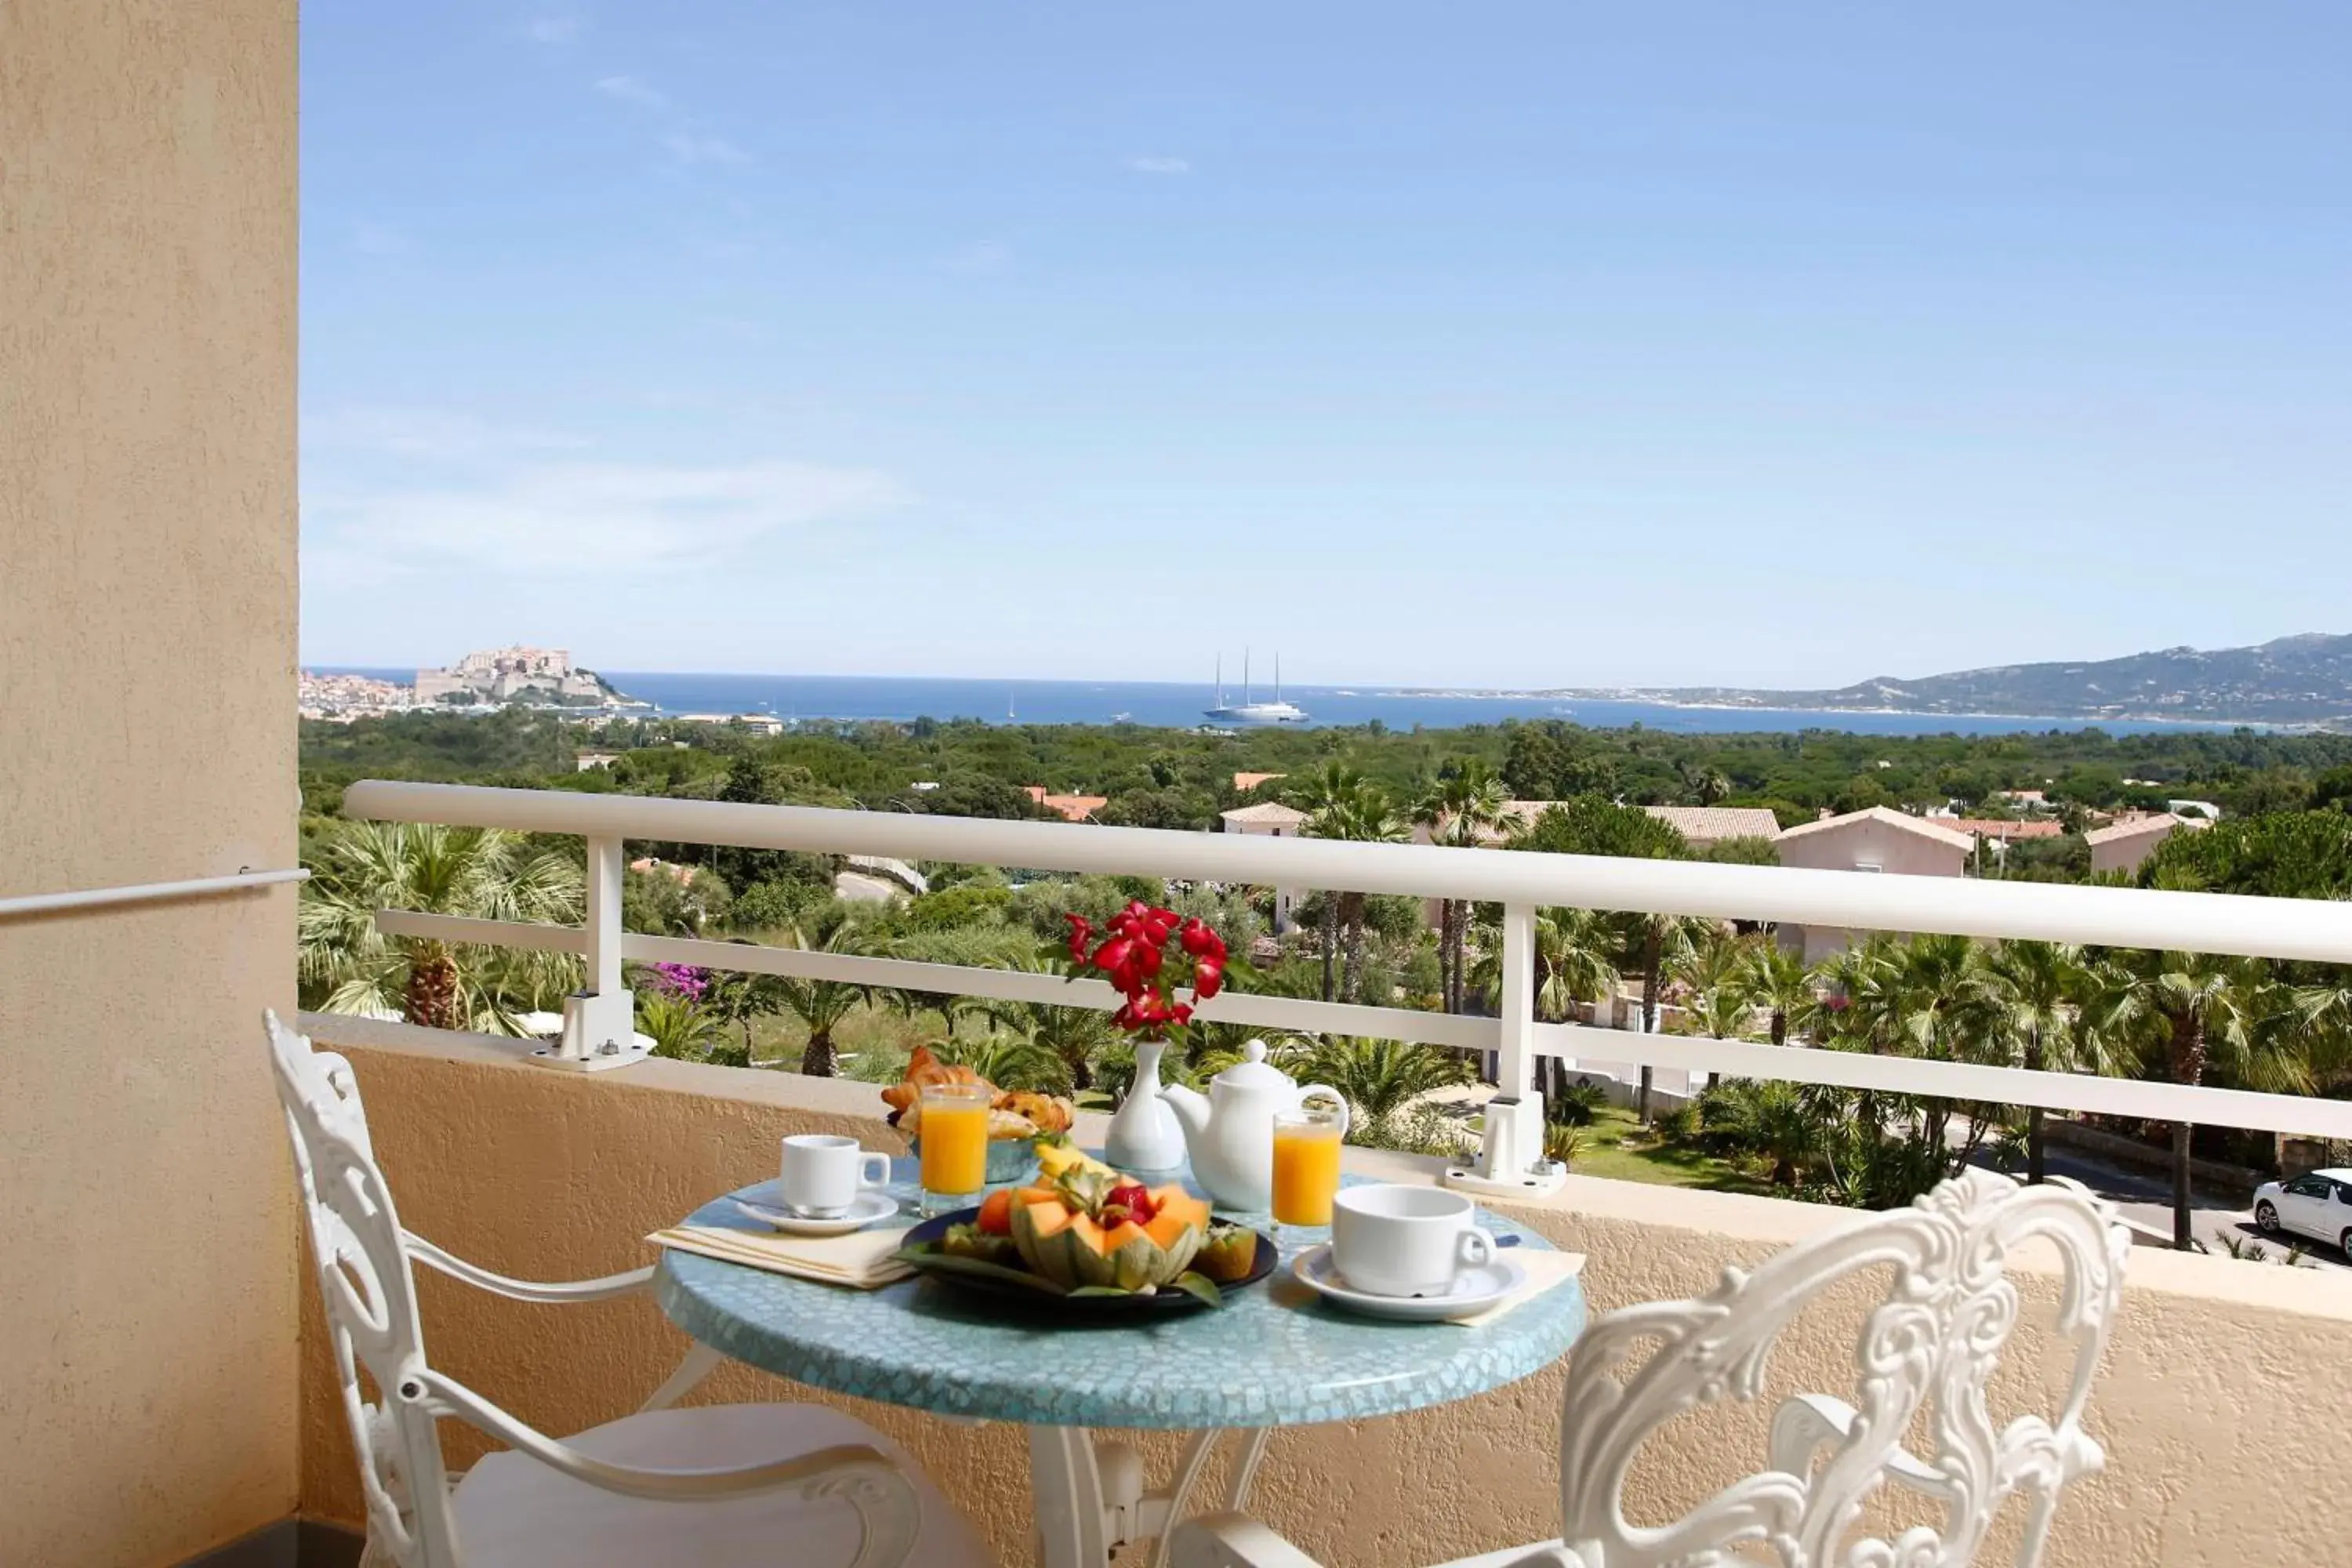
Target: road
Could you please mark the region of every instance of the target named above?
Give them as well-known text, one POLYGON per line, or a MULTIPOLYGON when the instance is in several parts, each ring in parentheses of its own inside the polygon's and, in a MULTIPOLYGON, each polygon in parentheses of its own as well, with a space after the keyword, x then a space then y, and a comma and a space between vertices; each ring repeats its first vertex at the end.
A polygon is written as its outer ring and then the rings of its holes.
MULTIPOLYGON (((2074 1179, 2114 1203, 2121 1215, 2156 1235, 2169 1237, 2174 1227, 2169 1180, 2105 1163, 2073 1152, 2049 1149, 2045 1163, 2050 1174, 2074 1179)), ((2224 1240, 2256 1246, 2269 1258, 2284 1260, 2289 1246, 2302 1238, 2265 1237, 2256 1229, 2250 1207, 2229 1207, 2229 1200, 2194 1190, 2191 1213, 2191 1235, 2215 1255, 2225 1253, 2224 1240)), ((2335 1245, 2305 1241, 2302 1262, 2326 1269, 2352 1272, 2352 1264, 2335 1245)), ((2251 1205, 2251 1191, 2236 1200, 2251 1205)))

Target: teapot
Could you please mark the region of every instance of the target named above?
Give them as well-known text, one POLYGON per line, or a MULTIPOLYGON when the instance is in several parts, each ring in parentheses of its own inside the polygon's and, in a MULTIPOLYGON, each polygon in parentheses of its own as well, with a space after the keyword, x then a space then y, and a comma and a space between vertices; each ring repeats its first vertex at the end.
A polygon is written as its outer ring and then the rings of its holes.
POLYGON ((1182 1131, 1193 1177, 1220 1208, 1251 1214, 1268 1213, 1272 1203, 1274 1121, 1277 1114, 1298 1110, 1308 1096, 1322 1095, 1339 1102, 1342 1136, 1348 1124, 1348 1100, 1327 1084, 1298 1085, 1267 1060, 1265 1042, 1252 1038, 1244 1048, 1244 1060, 1228 1067, 1211 1080, 1207 1096, 1180 1086, 1163 1086, 1160 1095, 1174 1112, 1182 1131))

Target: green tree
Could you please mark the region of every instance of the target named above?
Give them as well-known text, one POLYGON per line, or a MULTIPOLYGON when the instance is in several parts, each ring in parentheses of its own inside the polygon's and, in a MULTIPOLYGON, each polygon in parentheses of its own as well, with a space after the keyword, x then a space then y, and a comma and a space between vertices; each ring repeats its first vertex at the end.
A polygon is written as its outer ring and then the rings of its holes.
POLYGON ((1749 1009, 1765 1011, 1769 1016, 1768 1037, 1774 1046, 1786 1046, 1791 1027, 1811 1028, 1820 1002, 1816 980, 1799 954, 1769 939, 1752 944, 1738 979, 1741 999, 1749 1009))
POLYGON ((298 975, 304 1005, 327 1011, 393 1015, 422 1026, 520 1035, 519 1013, 549 1004, 576 986, 580 962, 572 955, 453 944, 436 939, 387 936, 376 928, 375 910, 393 910, 535 924, 577 924, 582 918, 584 882, 579 861, 535 847, 526 837, 497 829, 339 820, 325 824, 302 858, 313 877, 303 888, 297 915, 298 975))
MULTIPOLYGON (((800 1070, 808 1076, 833 1077, 838 1074, 840 1063, 833 1035, 844 1021, 871 1000, 871 988, 858 984, 822 979, 779 976, 775 995, 782 1010, 797 1017, 808 1031, 800 1070)), ((804 952, 852 955, 861 951, 860 930, 853 921, 842 921, 819 941, 812 942, 798 927, 788 929, 783 945, 804 952)))
MULTIPOLYGON (((1488 842, 1505 823, 1509 797, 1500 777, 1480 759, 1459 759, 1415 806, 1415 820, 1431 830, 1433 842, 1453 847, 1476 847, 1488 842)), ((1472 907, 1465 901, 1448 899, 1442 901, 1439 931, 1440 989, 1445 1012, 1461 1013, 1466 1001, 1464 960, 1472 907)))
MULTIPOLYGON (((2082 1005, 2092 988, 2092 973, 2082 949, 2072 944, 2012 939, 2000 943, 1986 960, 1984 1003, 1988 1025, 1998 1036, 2014 1043, 2025 1069, 2038 1071, 2108 1070, 2095 1048, 2098 1036, 2080 1027, 2082 1005)), ((2045 1110, 2037 1105, 2028 1109, 2027 1161, 2030 1182, 2045 1181, 2045 1110)))
POLYGON ((1347 1098, 1357 1119, 1374 1123, 1385 1121, 1409 1102, 1432 1090, 1467 1081, 1473 1076, 1467 1058, 1451 1049, 1385 1039, 1325 1034, 1313 1037, 1288 1058, 1288 1069, 1302 1080, 1327 1084, 1347 1098))
MULTIPOLYGON (((2272 1092, 2308 1092, 2313 1073, 2303 1026, 2310 1022, 2291 988, 2278 982, 2262 961, 2198 953, 2124 951, 2101 965, 2090 1021, 2107 1048, 2136 1056, 2171 1082, 2198 1088, 2217 1069, 2242 1087, 2272 1092)), ((2191 1123, 2174 1123, 2172 1159, 2175 1247, 2191 1249, 2190 1214, 2191 1123)))

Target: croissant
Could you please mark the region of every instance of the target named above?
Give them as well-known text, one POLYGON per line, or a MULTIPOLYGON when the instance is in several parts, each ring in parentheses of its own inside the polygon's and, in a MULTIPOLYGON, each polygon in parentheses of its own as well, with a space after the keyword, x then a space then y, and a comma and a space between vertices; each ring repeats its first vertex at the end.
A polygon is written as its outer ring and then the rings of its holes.
POLYGON ((918 1046, 912 1054, 901 1082, 882 1089, 882 1098, 896 1110, 905 1114, 918 1103, 921 1089, 929 1084, 964 1083, 982 1084, 993 1093, 995 1089, 967 1066, 942 1064, 928 1046, 918 1046))
POLYGON ((1067 1131, 1073 1122, 1073 1111, 1068 1102, 1059 1098, 1027 1090, 1009 1090, 998 1093, 994 1101, 995 1109, 1014 1113, 1033 1123, 1037 1131, 1049 1133, 1067 1131))

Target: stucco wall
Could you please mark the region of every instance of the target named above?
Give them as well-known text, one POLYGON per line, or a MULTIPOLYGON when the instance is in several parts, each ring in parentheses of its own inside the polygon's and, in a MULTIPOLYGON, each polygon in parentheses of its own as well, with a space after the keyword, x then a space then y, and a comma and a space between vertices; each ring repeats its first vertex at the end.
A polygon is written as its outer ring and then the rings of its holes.
MULTIPOLYGON (((890 1146, 871 1088, 661 1062, 593 1079, 530 1068, 493 1043, 339 1021, 320 1027, 352 1058, 404 1222, 469 1258, 508 1272, 549 1279, 598 1275, 647 1260, 639 1237, 718 1192, 771 1173, 782 1132, 823 1126, 890 1146)), ((2340 1529, 2324 1505, 2351 1433, 2352 1358, 2340 1351, 2352 1321, 2352 1283, 2334 1276, 2141 1250, 2133 1256, 2133 1290, 2094 1410, 2110 1473, 2079 1489, 2060 1520, 2051 1568, 2342 1561, 2340 1529)), ((1554 1532, 1558 1373, 1470 1402, 1408 1417, 1282 1432, 1273 1444, 1255 1510, 1337 1568, 1428 1563, 1554 1532)), ((529 1418, 560 1433, 624 1414, 669 1371, 686 1344, 646 1301, 564 1310, 499 1302, 430 1276, 422 1284, 431 1359, 529 1418)), ((1705 1290, 1727 1263, 1749 1264, 1844 1215, 1782 1202, 1575 1179, 1560 1203, 1516 1212, 1556 1241, 1591 1255, 1585 1282, 1598 1308, 1705 1290)), ((991 1535, 1003 1562, 1028 1562, 1025 1457, 1016 1430, 951 1427, 916 1413, 856 1404, 858 1414, 900 1437, 991 1535)), ((1655 1521, 1762 1463, 1762 1426, 1751 1412, 1680 1421, 1636 1469, 1635 1518, 1655 1521)), ((356 1488, 318 1335, 305 1339, 305 1507, 355 1521, 356 1488)), ((1783 1342, 1770 1389, 1849 1390, 1860 1293, 1851 1292, 1783 1342)), ((2054 1367, 2031 1327, 1994 1393, 1996 1416, 2006 1419, 2054 1367)), ((814 1397, 807 1391, 735 1367, 705 1389, 710 1399, 814 1397)), ((2053 1281, 2025 1279, 2029 1325, 2048 1320, 2053 1281)), ((1161 1474, 1167 1440, 1139 1444, 1161 1474)), ((1367 1155, 1391 1172, 1412 1163, 1367 1155)))
MULTIPOLYGON (((0 896, 181 879, 290 864, 295 852, 295 13, 286 0, 8 0, 0 5, 0 896)), ((0 1563, 62 1567, 173 1563, 288 1512, 297 1492, 294 1255, 286 1162, 257 1031, 261 1007, 292 1001, 292 889, 0 924, 0 1563)))
MULTIPOLYGON (((1881 867, 1879 874, 1958 877, 1964 874, 1969 852, 1871 817, 1858 816, 1821 831, 1799 831, 1775 841, 1780 863, 1785 867, 1852 871, 1864 862, 1881 867)), ((1784 929, 1801 934, 1801 954, 1809 963, 1843 951, 1852 942, 1852 933, 1838 928, 1792 927, 1784 929)))

